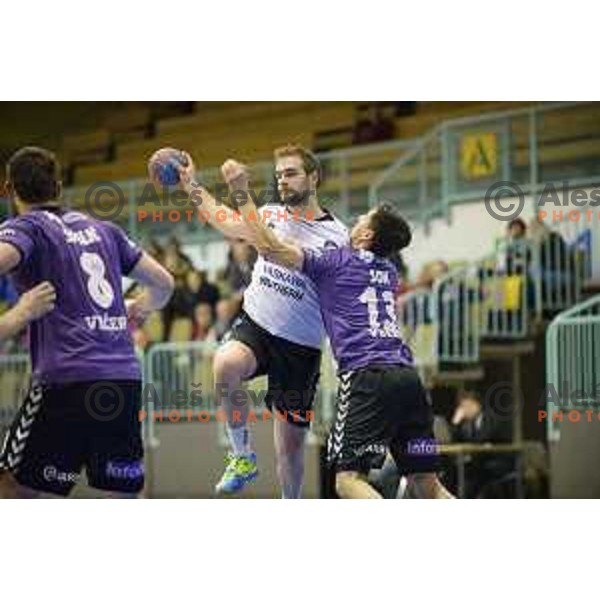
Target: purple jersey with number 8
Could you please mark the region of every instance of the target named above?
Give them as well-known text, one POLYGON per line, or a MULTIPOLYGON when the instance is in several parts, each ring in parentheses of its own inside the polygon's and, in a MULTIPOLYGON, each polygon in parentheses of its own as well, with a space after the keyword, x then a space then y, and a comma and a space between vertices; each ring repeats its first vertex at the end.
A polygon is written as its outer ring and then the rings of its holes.
POLYGON ((128 274, 134 267, 142 253, 118 227, 108 222, 97 221, 79 212, 54 210, 45 208, 10 219, 0 227, 0 242, 9 243, 17 248, 21 255, 21 262, 12 274, 18 290, 22 292, 44 281, 48 281, 56 287, 57 299, 55 309, 30 325, 30 348, 34 380, 44 383, 65 383, 107 379, 114 380, 139 380, 141 375, 128 326, 122 291, 122 276, 128 274))
POLYGON ((367 251, 345 247, 319 253, 304 250, 303 272, 314 281, 318 291, 324 325, 331 342, 332 349, 340 372, 352 371, 369 366, 402 364, 410 366, 414 365, 411 351, 401 338, 398 328, 395 304, 395 293, 398 283, 397 269, 389 260, 380 258, 367 251))

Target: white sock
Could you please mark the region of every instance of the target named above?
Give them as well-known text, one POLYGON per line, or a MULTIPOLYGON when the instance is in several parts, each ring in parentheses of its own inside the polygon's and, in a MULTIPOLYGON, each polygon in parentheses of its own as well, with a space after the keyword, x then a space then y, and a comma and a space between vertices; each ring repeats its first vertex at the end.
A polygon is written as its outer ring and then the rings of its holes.
POLYGON ((248 427, 244 425, 240 427, 233 428, 228 423, 227 427, 227 431, 234 455, 246 455, 252 452, 250 440, 250 433, 248 427))

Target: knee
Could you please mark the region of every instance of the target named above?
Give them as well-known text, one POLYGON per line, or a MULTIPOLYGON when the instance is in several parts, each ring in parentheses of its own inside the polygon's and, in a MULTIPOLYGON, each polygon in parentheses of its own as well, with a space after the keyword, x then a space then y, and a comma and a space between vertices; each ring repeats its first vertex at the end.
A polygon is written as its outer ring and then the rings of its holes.
POLYGON ((215 380, 220 381, 236 378, 240 370, 239 362, 236 362, 229 352, 225 350, 219 350, 215 355, 213 361, 213 369, 215 380))

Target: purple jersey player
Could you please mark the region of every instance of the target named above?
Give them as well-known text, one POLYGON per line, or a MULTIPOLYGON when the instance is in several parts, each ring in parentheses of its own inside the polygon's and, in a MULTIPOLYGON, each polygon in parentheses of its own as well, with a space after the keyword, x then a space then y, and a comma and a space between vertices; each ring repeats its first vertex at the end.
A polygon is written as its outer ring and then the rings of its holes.
POLYGON ((29 335, 32 370, 32 386, 3 443, 0 460, 0 496, 34 491, 66 496, 78 480, 84 467, 91 487, 115 493, 136 494, 143 488, 143 455, 138 414, 141 391, 141 372, 128 328, 128 319, 140 320, 151 311, 161 308, 169 299, 173 285, 172 276, 132 242, 114 224, 94 220, 79 212, 62 210, 58 201, 60 190, 57 161, 52 153, 39 148, 24 148, 13 156, 7 166, 7 186, 19 215, 0 226, 0 274, 10 272, 21 294, 43 281, 52 284, 56 294, 54 309, 30 323, 29 335), (126 308, 122 292, 122 275, 131 277, 146 286, 145 292, 126 308))
MULTIPOLYGON (((336 471, 336 490, 343 498, 381 498, 379 494, 367 481, 366 474, 375 462, 382 462, 388 450, 418 495, 435 498, 451 498, 435 474, 437 463, 432 427, 433 418, 430 400, 414 367, 411 353, 399 334, 395 308, 395 293, 397 286, 397 272, 390 259, 411 242, 411 231, 406 221, 388 205, 382 205, 359 217, 351 233, 349 246, 318 253, 304 250, 294 244, 279 239, 274 232, 254 216, 255 207, 249 194, 239 210, 255 234, 255 246, 266 259, 302 271, 313 280, 317 288, 324 324, 338 365, 339 381, 337 416, 329 438, 329 458, 336 471)), ((222 172, 231 187, 247 192, 249 176, 245 167, 232 159, 223 164, 222 172)))

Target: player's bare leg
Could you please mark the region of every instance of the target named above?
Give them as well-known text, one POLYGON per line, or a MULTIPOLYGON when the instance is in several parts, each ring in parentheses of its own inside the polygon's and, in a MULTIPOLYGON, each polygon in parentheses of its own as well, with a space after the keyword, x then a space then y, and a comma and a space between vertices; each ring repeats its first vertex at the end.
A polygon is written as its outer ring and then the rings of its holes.
POLYGON ((283 499, 296 499, 301 498, 304 475, 305 449, 305 441, 307 430, 284 421, 274 421, 274 441, 277 465, 277 473, 282 492, 283 499))
POLYGON ((366 475, 353 471, 343 471, 336 474, 336 491, 339 497, 343 499, 384 499, 379 493, 367 480, 366 475))
POLYGON ((232 455, 227 459, 228 465, 225 473, 216 488, 218 492, 230 493, 241 490, 246 482, 256 477, 256 468, 248 424, 248 416, 250 408, 246 401, 240 406, 236 406, 232 401, 232 394, 237 390, 241 389, 242 382, 252 377, 257 369, 257 361, 251 349, 243 343, 232 340, 223 345, 215 355, 213 365, 215 388, 219 398, 223 399, 224 408, 228 418, 226 426, 232 449, 232 455))
POLYGON ((408 484, 408 490, 414 498, 425 499, 456 499, 443 485, 435 473, 421 473, 419 474, 412 474, 407 476, 408 484))

